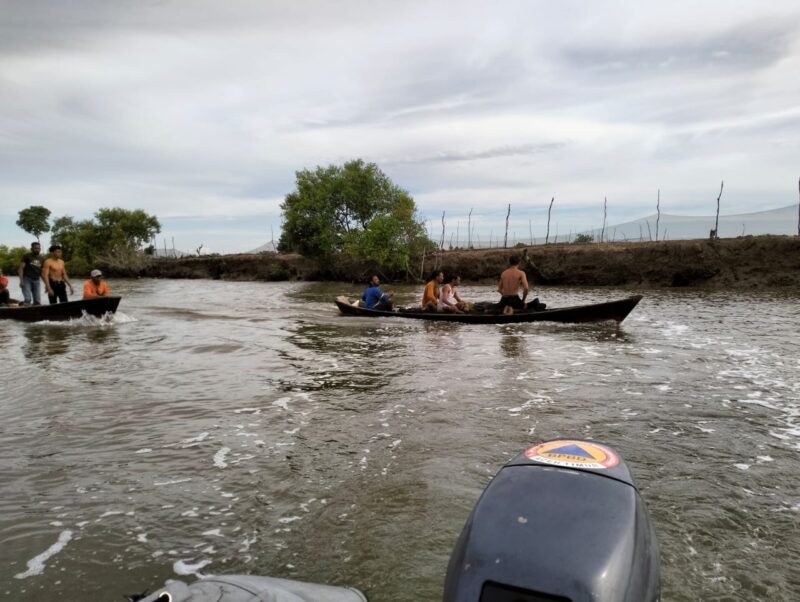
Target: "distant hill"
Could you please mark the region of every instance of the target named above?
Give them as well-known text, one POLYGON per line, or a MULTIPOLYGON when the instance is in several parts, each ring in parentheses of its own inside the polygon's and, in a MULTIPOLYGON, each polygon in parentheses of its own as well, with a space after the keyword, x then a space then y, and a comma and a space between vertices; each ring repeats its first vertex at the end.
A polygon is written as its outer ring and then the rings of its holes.
MULTIPOLYGON (((798 234, 798 204, 781 208, 759 212, 731 215, 719 215, 718 237, 729 238, 745 235, 777 234, 787 235, 798 234)), ((715 216, 681 216, 662 213, 660 217, 658 239, 676 240, 681 239, 707 238, 715 223, 715 216)), ((607 225, 604 237, 608 241, 639 240, 656 240, 656 213, 634 221, 613 225, 607 225)), ((601 229, 597 228, 588 232, 599 240, 601 229)))
POLYGON ((277 250, 276 246, 273 242, 268 242, 264 244, 248 252, 248 253, 252 254, 256 254, 264 252, 276 252, 277 250))

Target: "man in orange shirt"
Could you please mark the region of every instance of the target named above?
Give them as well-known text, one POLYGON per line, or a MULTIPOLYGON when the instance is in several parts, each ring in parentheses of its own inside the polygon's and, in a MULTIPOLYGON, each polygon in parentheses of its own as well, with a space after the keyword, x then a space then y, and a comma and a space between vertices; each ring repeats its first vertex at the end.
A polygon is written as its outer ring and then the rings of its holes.
POLYGON ((95 269, 91 271, 91 278, 84 284, 83 299, 93 299, 99 297, 107 297, 111 295, 111 291, 106 282, 102 281, 103 276, 100 270, 95 269))
POLYGON ((444 274, 440 270, 432 274, 431 280, 427 283, 423 293, 422 306, 423 309, 431 311, 437 311, 439 303, 439 292, 438 287, 444 280, 444 274))

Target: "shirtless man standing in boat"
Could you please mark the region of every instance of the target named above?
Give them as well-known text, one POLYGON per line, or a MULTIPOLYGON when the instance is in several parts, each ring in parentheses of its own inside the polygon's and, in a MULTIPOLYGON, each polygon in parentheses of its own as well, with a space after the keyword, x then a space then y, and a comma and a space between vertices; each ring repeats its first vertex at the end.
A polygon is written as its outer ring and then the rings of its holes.
POLYGON ((50 304, 55 304, 59 302, 64 303, 68 301, 67 292, 67 285, 71 294, 75 294, 68 276, 63 259, 63 248, 59 245, 54 245, 49 248, 51 256, 46 259, 42 269, 42 277, 45 283, 46 288, 50 304))
POLYGON ((501 273, 498 291, 501 295, 500 306, 503 310, 503 315, 512 315, 515 309, 525 309, 525 300, 529 291, 528 281, 525 272, 519 268, 520 260, 519 256, 511 256, 509 259, 509 267, 501 273), (523 294, 521 300, 518 294, 519 286, 523 286, 523 294))

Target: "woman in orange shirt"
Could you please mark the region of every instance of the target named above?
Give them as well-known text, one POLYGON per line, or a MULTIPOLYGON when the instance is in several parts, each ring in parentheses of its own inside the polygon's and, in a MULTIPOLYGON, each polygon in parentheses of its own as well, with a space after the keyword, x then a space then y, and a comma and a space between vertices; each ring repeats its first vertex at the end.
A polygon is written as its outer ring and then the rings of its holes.
POLYGON ((91 271, 91 278, 84 284, 83 299, 91 299, 99 297, 108 297, 111 293, 109 288, 106 282, 102 281, 103 274, 100 270, 95 269, 91 271))

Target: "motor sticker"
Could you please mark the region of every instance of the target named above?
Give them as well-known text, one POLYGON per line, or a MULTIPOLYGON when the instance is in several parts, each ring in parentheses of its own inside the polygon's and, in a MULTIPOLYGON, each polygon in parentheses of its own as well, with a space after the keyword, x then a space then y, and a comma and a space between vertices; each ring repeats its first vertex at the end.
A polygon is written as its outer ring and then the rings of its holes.
POLYGON ((572 468, 606 469, 616 467, 619 463, 619 458, 616 453, 607 447, 602 445, 585 441, 567 440, 558 440, 538 445, 526 450, 525 455, 530 460, 551 465, 572 468))

